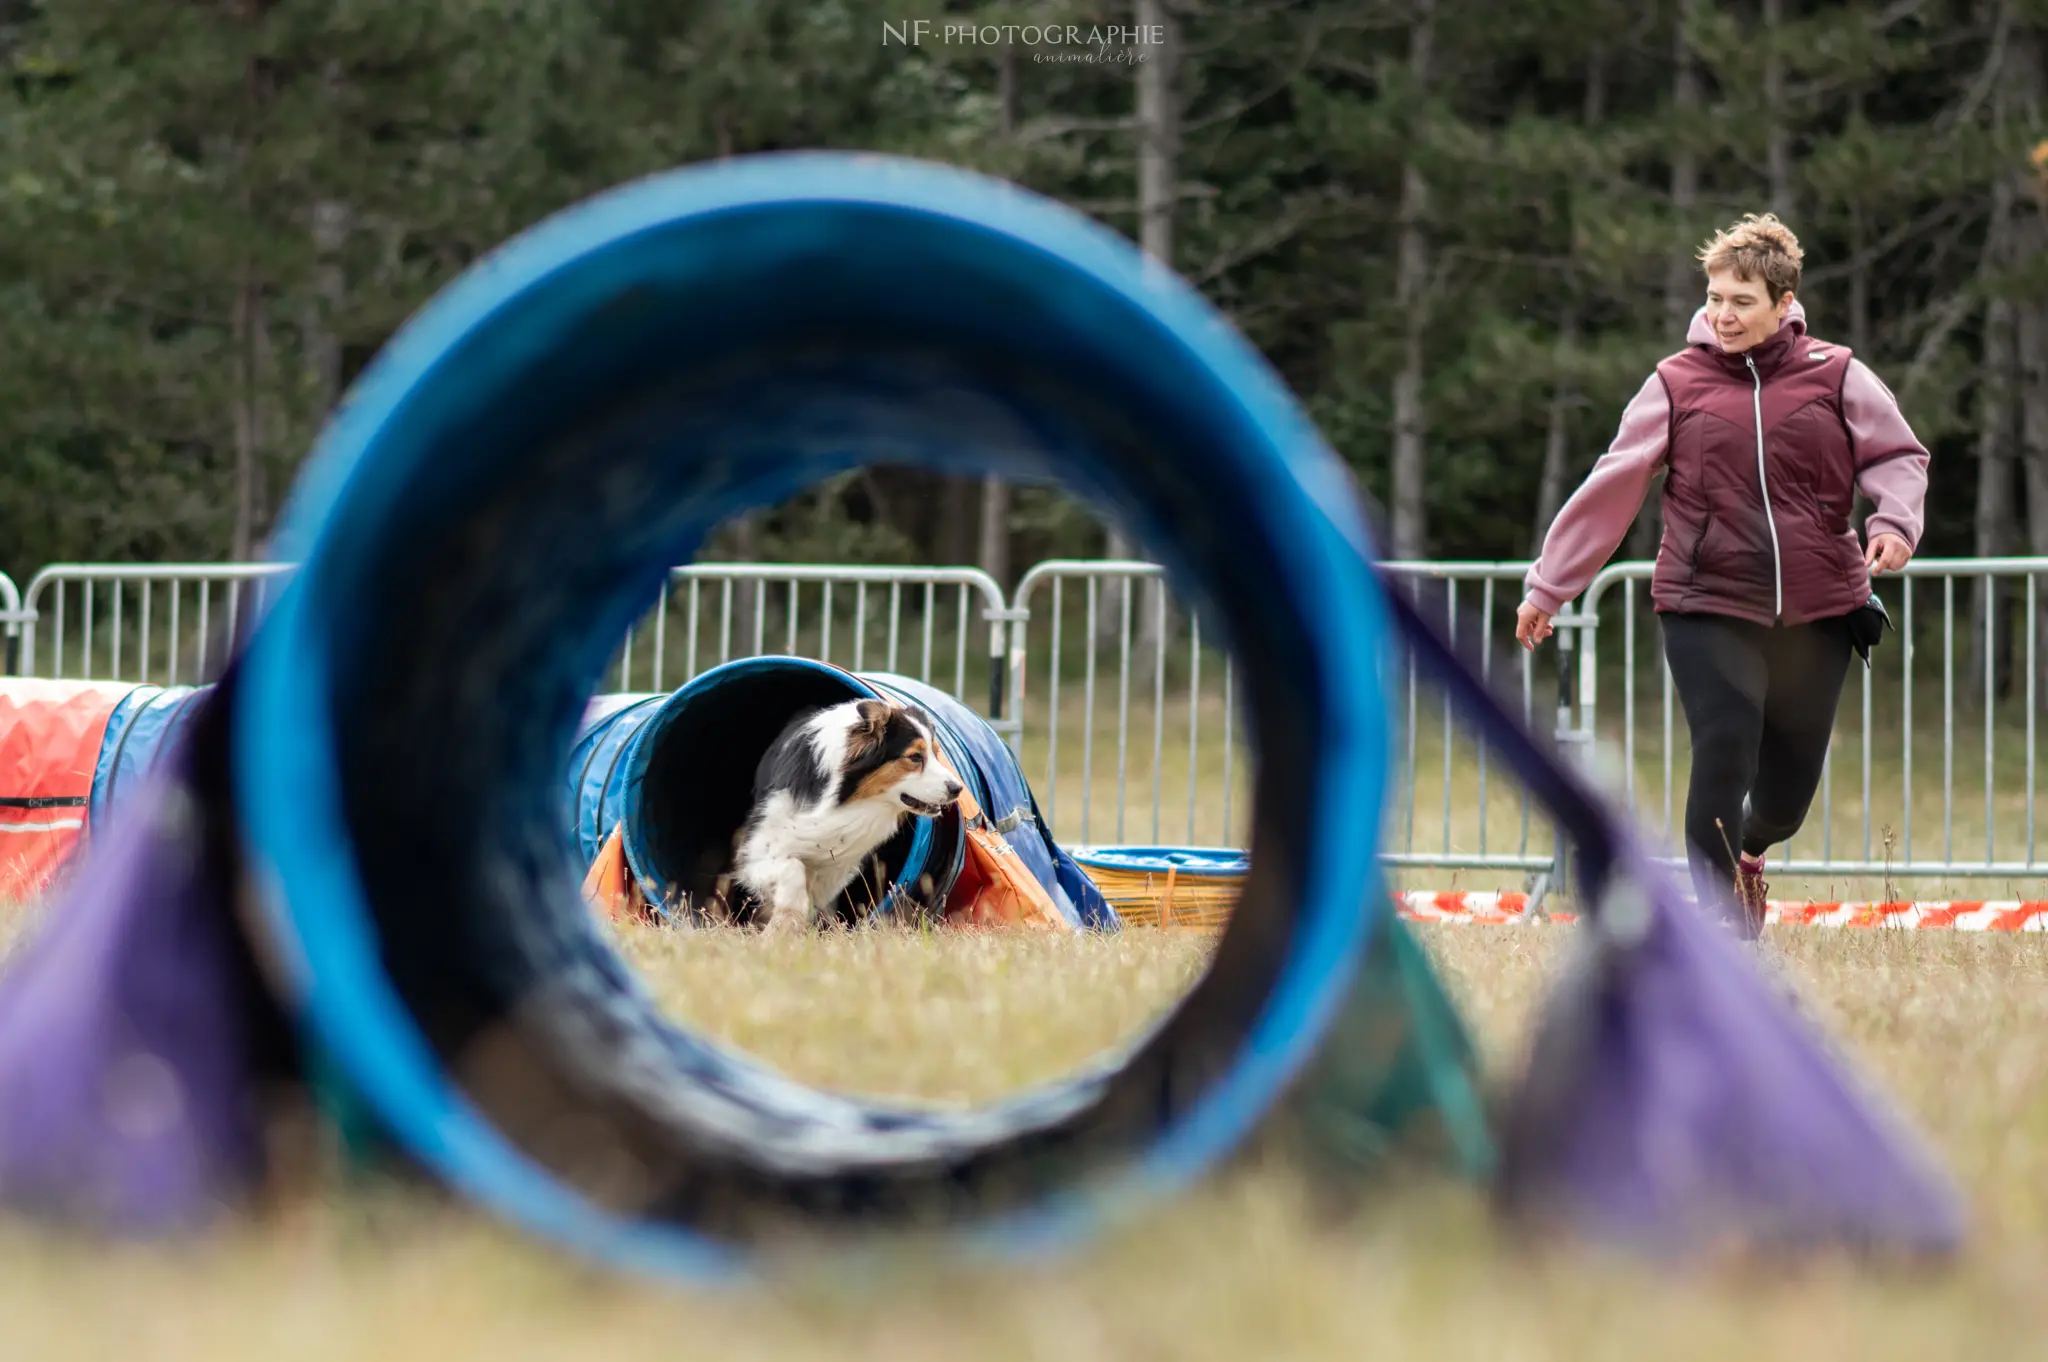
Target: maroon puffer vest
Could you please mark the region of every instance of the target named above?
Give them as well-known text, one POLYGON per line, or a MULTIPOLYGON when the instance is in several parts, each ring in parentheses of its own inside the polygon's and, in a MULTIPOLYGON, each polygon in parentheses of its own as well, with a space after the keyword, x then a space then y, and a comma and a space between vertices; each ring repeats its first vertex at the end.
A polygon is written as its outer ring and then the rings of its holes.
POLYGON ((1846 614, 1867 602, 1871 586, 1861 547, 1849 521, 1855 492, 1854 452, 1840 402, 1851 351, 1810 337, 1796 319, 1744 355, 1728 355, 1712 344, 1693 345, 1657 365, 1671 405, 1668 474, 1662 500, 1663 532, 1651 589, 1657 611, 1730 616, 1766 625, 1793 625, 1846 614))

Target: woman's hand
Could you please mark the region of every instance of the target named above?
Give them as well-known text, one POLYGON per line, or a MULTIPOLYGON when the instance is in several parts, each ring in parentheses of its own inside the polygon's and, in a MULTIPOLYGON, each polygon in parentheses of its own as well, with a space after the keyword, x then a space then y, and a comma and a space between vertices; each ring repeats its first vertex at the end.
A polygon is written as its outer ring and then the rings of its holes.
POLYGON ((1517 616, 1516 638, 1529 652, 1553 633, 1552 614, 1540 609, 1532 603, 1525 601, 1519 608, 1517 616))
POLYGON ((1866 564, 1873 573, 1884 573, 1895 572, 1904 567, 1912 555, 1912 550, 1901 536, 1889 533, 1880 533, 1871 539, 1866 550, 1866 564))

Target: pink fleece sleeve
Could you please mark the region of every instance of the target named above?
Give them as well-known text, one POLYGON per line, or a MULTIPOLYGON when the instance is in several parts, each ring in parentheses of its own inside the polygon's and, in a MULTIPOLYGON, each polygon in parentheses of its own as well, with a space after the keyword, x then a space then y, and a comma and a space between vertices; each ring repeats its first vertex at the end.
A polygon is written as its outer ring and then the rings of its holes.
POLYGON ((1862 361, 1852 359, 1845 373, 1841 396, 1843 413, 1852 441, 1859 487, 1876 507, 1866 523, 1866 538, 1882 533, 1898 534, 1916 551, 1924 523, 1923 510, 1927 482, 1928 452, 1912 432, 1890 391, 1862 361))
POLYGON ((1528 601, 1550 615, 1583 592, 1621 544, 1668 452, 1669 399, 1661 378, 1654 372, 1624 410, 1616 437, 1577 490, 1560 509, 1547 534, 1539 557, 1525 578, 1528 601))

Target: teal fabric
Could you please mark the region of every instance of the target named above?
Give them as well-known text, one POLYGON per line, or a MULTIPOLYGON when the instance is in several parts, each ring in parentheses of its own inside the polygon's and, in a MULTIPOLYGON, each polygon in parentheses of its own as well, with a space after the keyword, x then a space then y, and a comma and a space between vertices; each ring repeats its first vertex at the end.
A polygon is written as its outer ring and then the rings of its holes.
POLYGON ((1483 1098, 1479 1058, 1466 1024, 1408 923, 1388 912, 1375 918, 1375 940, 1366 952, 1364 966, 1315 1060, 1306 1071, 1293 1105, 1299 1136, 1323 1167, 1361 1173, 1382 1171, 1397 1156, 1438 1163, 1474 1180, 1490 1180, 1495 1166, 1495 1144, 1483 1098))

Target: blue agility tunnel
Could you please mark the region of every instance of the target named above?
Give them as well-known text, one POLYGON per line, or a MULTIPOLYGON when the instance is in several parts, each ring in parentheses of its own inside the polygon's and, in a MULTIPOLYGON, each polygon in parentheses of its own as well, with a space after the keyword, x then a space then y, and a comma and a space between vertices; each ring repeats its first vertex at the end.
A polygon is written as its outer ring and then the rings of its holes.
MULTIPOLYGON (((792 658, 749 658, 711 669, 671 694, 602 697, 593 704, 571 750, 566 791, 568 822, 583 863, 594 861, 613 829, 622 829, 623 855, 646 903, 668 920, 693 918, 692 905, 704 903, 729 862, 733 838, 748 812, 753 776, 762 755, 787 722, 801 710, 880 694, 866 679, 827 664, 792 658)), ((943 821, 914 816, 881 852, 889 898, 915 892, 926 910, 935 911, 958 871, 962 837, 957 813, 943 821)), ((858 909, 850 900, 842 905, 842 917, 853 917, 858 909)), ((870 887, 864 882, 849 891, 849 898, 870 887)))
MULTIPOLYGON (((856 674, 825 663, 790 656, 740 659, 707 671, 671 694, 600 696, 589 705, 569 757, 565 815, 582 862, 594 861, 614 828, 622 829, 623 854, 645 901, 667 919, 690 919, 689 905, 706 901, 729 859, 733 838, 747 813, 754 772, 769 743, 801 710, 857 698, 885 698, 919 706, 934 719, 943 746, 991 823, 1048 892, 1070 926, 1114 930, 1117 916, 1043 826, 1034 798, 1009 746, 978 714, 946 692, 909 678, 887 674, 856 674)), ((843 897, 839 917, 850 922, 875 909, 938 916, 961 869, 965 838, 959 810, 935 818, 913 817, 881 852, 877 883, 860 882, 843 897)))
POLYGON ((193 717, 204 687, 139 685, 116 703, 108 718, 94 771, 87 817, 89 824, 102 823, 118 800, 136 789, 193 717))
MULTIPOLYGON (((688 918, 687 905, 705 901, 729 858, 732 840, 747 812, 753 773, 768 744, 801 709, 874 696, 916 705, 930 715, 977 803, 1071 926, 1107 930, 1119 927, 1116 914, 1046 828, 1012 749, 977 713, 944 690, 894 674, 856 674, 825 663, 796 657, 757 657, 725 663, 669 694, 601 696, 590 703, 570 753, 565 812, 578 853, 585 864, 595 859, 614 828, 622 829, 624 857, 645 901, 666 918, 688 918)), ((965 833, 957 808, 937 818, 913 817, 881 852, 877 884, 859 883, 842 898, 840 918, 851 922, 870 910, 938 916, 963 865, 965 833)))

